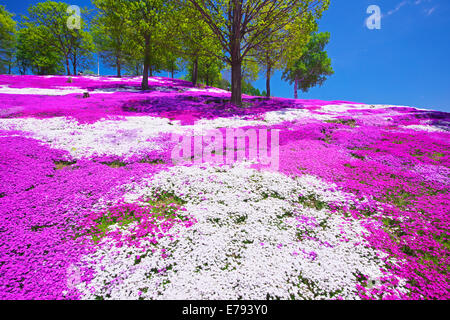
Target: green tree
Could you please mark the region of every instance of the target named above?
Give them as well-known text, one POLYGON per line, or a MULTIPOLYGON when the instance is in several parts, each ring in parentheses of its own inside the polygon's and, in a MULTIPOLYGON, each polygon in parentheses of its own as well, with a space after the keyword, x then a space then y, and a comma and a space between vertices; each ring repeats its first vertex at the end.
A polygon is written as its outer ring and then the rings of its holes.
POLYGON ((309 13, 317 17, 329 6, 329 0, 283 0, 277 1, 267 0, 188 0, 201 14, 202 18, 209 26, 217 38, 225 54, 224 59, 231 67, 231 102, 237 105, 242 105, 242 64, 244 59, 251 51, 256 49, 268 37, 291 24, 300 16, 309 13))
POLYGON ((245 94, 252 96, 263 96, 263 95, 258 88, 256 88, 250 83, 252 82, 244 81, 242 83, 242 93, 245 94))
POLYGON ((32 73, 40 75, 55 74, 64 74, 63 60, 64 58, 60 53, 52 47, 48 46, 45 40, 40 36, 43 31, 41 26, 31 28, 21 28, 18 30, 16 59, 20 74, 26 74, 27 70, 31 70, 32 73))
POLYGON ((296 100, 298 97, 298 88, 304 92, 307 92, 310 88, 318 85, 322 85, 329 75, 335 74, 331 66, 331 60, 328 56, 327 52, 324 50, 330 39, 330 35, 327 31, 326 33, 314 33, 311 38, 306 47, 305 53, 293 64, 291 68, 285 70, 282 76, 283 80, 287 80, 290 84, 294 83, 294 95, 296 100))
MULTIPOLYGON (((197 71, 198 75, 198 82, 206 85, 207 86, 219 86, 222 82, 222 76, 221 72, 224 68, 224 64, 221 60, 214 57, 201 56, 198 60, 198 67, 197 71)), ((193 64, 189 64, 187 77, 185 78, 189 81, 193 81, 193 72, 194 66, 193 64)))
POLYGON ((214 86, 219 84, 222 77, 221 73, 225 66, 221 60, 216 57, 212 56, 204 56, 200 58, 199 77, 207 86, 214 86))
POLYGON ((221 75, 219 79, 218 79, 216 84, 217 88, 218 88, 229 91, 231 86, 231 83, 225 78, 221 75))
POLYGON ((74 36, 70 38, 72 41, 71 46, 72 48, 69 54, 69 58, 71 62, 72 66, 73 74, 77 76, 77 71, 80 70, 88 69, 92 66, 93 58, 93 54, 96 50, 94 43, 92 34, 88 31, 84 21, 81 21, 82 28, 78 30, 73 31, 74 36))
POLYGON ((152 72, 162 67, 161 54, 161 49, 163 42, 161 35, 164 34, 164 26, 172 9, 172 5, 170 1, 156 0, 132 0, 127 3, 129 3, 130 13, 129 22, 135 30, 140 42, 143 43, 143 63, 144 67, 143 72, 143 78, 141 86, 143 90, 147 90, 149 88, 148 81, 149 73, 152 74, 152 72))
POLYGON ((14 15, 6 10, 5 7, 0 5, 0 73, 6 73, 7 71, 10 75, 13 64, 13 61, 15 53, 16 39, 16 23, 13 19, 14 15))
POLYGON ((127 73, 128 74, 138 76, 143 76, 144 54, 144 47, 142 39, 140 33, 135 28, 129 28, 129 47, 127 50, 127 54, 124 61, 124 67, 127 73))
POLYGON ((174 40, 168 45, 174 53, 179 55, 189 64, 188 71, 194 86, 200 81, 211 83, 217 78, 217 73, 223 69, 223 64, 221 61, 223 54, 220 45, 211 30, 207 23, 204 22, 200 13, 192 5, 186 4, 182 6, 177 6, 171 17, 168 30, 169 32, 167 38, 174 40))
POLYGON ((117 77, 122 77, 122 67, 130 60, 132 60, 133 52, 132 34, 130 28, 129 17, 131 13, 128 1, 124 0, 92 0, 97 12, 93 20, 92 33, 99 53, 102 59, 108 66, 116 68, 117 77))
POLYGON ((177 72, 181 70, 181 63, 180 58, 175 52, 167 50, 167 51, 163 53, 163 65, 162 69, 170 73, 171 78, 175 78, 174 77, 175 72, 177 72))
MULTIPOLYGON (((37 4, 28 8, 28 16, 23 16, 22 19, 21 27, 35 30, 31 33, 34 37, 38 37, 40 42, 47 43, 45 44, 63 57, 67 75, 71 74, 70 64, 75 64, 70 60, 76 58, 82 60, 80 55, 87 52, 82 49, 90 46, 85 43, 85 37, 87 33, 86 29, 86 25, 81 19, 80 28, 69 29, 68 22, 72 15, 70 11, 68 12, 69 5, 63 2, 45 1, 37 4), (72 52, 74 49, 77 53, 72 52)), ((80 12, 81 16, 85 16, 89 13, 85 8, 80 12)), ((29 50, 35 50, 31 46, 29 50)))
POLYGON ((248 57, 250 56, 244 58, 241 69, 241 72, 242 82, 248 82, 250 83, 256 81, 258 78, 259 73, 261 68, 260 67, 257 60, 256 60, 252 57, 248 57))
POLYGON ((262 43, 257 49, 257 62, 261 65, 262 69, 265 73, 266 79, 266 95, 269 99, 271 95, 270 81, 275 71, 281 67, 281 57, 283 53, 283 44, 273 39, 276 38, 278 39, 282 36, 280 32, 280 35, 272 35, 267 38, 267 42, 262 43))
POLYGON ((276 70, 291 66, 292 62, 303 54, 310 37, 311 33, 318 29, 316 20, 320 17, 320 14, 314 16, 311 12, 307 12, 302 16, 298 16, 292 23, 287 25, 276 33, 272 33, 267 35, 264 42, 257 46, 256 50, 256 58, 262 69, 265 73, 266 83, 266 97, 270 99, 271 93, 271 89, 270 84, 271 78, 276 70))
POLYGON ((143 65, 144 61, 143 56, 143 52, 144 50, 141 42, 139 41, 138 36, 131 37, 130 46, 130 50, 124 61, 124 67, 128 74, 138 76, 143 76, 143 65))
POLYGON ((162 60, 161 69, 170 73, 170 77, 174 78, 175 73, 183 70, 186 61, 183 55, 183 49, 182 34, 181 36, 182 29, 179 25, 183 23, 183 14, 179 5, 174 0, 171 7, 172 9, 171 13, 167 15, 161 35, 163 39, 164 45, 161 51, 161 56, 162 60))

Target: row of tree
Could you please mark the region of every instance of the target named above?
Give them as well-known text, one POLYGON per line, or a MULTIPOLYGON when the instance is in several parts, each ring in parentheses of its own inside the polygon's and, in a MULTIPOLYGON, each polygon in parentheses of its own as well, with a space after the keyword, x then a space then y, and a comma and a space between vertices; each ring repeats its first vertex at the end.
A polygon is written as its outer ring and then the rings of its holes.
POLYGON ((276 70, 283 70, 283 79, 295 84, 295 95, 298 89, 306 91, 312 86, 323 83, 327 76, 332 74, 331 62, 324 49, 329 40, 329 33, 317 33, 317 22, 329 5, 329 0, 120 0, 93 0, 94 10, 81 9, 79 23, 70 28, 70 19, 77 19, 77 13, 68 9, 68 5, 62 2, 46 1, 29 7, 27 15, 21 16, 17 24, 13 15, 0 5, 0 73, 11 73, 15 66, 22 75, 29 71, 38 74, 77 74, 78 70, 87 69, 92 65, 93 53, 97 53, 105 64, 116 69, 118 78, 124 73, 142 76, 142 89, 149 89, 148 78, 157 72, 166 71, 173 77, 176 72, 187 69, 189 77, 195 86, 200 83, 218 86, 228 85, 222 77, 222 71, 227 68, 231 70, 231 103, 242 105, 242 92, 252 91, 251 83, 263 71, 266 78, 266 96, 271 96, 270 80, 276 70))

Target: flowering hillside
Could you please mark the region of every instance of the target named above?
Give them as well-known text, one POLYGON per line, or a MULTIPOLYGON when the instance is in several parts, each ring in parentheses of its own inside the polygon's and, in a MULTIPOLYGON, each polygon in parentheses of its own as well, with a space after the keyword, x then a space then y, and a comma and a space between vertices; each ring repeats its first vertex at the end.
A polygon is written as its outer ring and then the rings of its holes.
POLYGON ((149 78, 149 91, 140 91, 140 78, 0 76, 0 299, 449 299, 450 133, 450 114, 407 107, 365 104, 341 101, 297 100, 243 96, 244 107, 235 107, 229 103, 230 93, 216 88, 194 87, 188 82, 157 77, 149 78), (231 137, 231 149, 229 135, 244 132, 243 139, 231 137))

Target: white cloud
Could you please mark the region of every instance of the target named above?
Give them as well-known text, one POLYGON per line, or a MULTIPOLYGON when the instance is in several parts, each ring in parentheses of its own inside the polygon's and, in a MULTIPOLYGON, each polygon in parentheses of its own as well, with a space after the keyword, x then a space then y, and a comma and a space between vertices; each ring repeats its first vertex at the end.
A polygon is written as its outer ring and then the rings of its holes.
MULTIPOLYGON (((386 17, 390 16, 396 13, 402 9, 404 7, 408 5, 417 6, 423 4, 432 2, 432 0, 416 0, 412 1, 404 0, 397 4, 397 6, 393 9, 389 10, 387 13, 382 15, 383 18, 386 17)), ((436 7, 434 7, 430 9, 425 9, 425 14, 428 16, 432 14, 435 11, 436 7)))
POLYGON ((425 10, 427 16, 430 16, 436 9, 436 7, 433 7, 430 9, 425 10))
MULTIPOLYGON (((387 16, 389 16, 397 12, 404 6, 408 4, 408 2, 407 1, 403 1, 399 3, 395 8, 396 9, 393 9, 389 11, 388 10, 387 16)), ((416 0, 419 1, 421 0, 416 0)))

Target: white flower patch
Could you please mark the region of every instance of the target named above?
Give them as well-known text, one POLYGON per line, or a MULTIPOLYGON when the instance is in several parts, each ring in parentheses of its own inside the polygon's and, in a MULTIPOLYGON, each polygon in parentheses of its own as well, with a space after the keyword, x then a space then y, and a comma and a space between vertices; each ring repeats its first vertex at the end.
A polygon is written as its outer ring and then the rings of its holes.
POLYGON ((268 122, 257 120, 247 120, 243 117, 239 117, 235 116, 230 118, 221 117, 213 119, 203 119, 196 121, 194 129, 193 127, 194 132, 199 128, 203 130, 209 130, 219 128, 237 128, 250 126, 254 126, 267 125, 268 122))
MULTIPOLYGON (((43 119, 29 118, 22 118, 0 119, 0 129, 7 130, 17 130, 31 133, 33 138, 40 140, 52 147, 68 151, 75 158, 90 157, 96 155, 104 155, 121 156, 126 158, 142 151, 161 150, 162 146, 151 139, 165 133, 170 134, 193 135, 204 134, 209 130, 220 128, 237 128, 249 126, 261 126, 274 124, 298 117, 305 112, 300 110, 291 110, 287 116, 281 111, 266 113, 271 120, 246 120, 242 117, 207 119, 201 119, 193 125, 182 126, 180 121, 172 121, 166 118, 148 116, 122 117, 118 120, 114 119, 103 119, 94 123, 80 123, 73 119, 65 117, 56 117, 43 119)), ((13 111, 5 110, 5 114, 13 111)))
POLYGON ((447 131, 441 128, 435 126, 429 125, 409 125, 407 126, 400 126, 399 128, 415 130, 416 131, 437 132, 447 132, 447 131))
POLYGON ((252 126, 265 126, 298 120, 331 120, 335 117, 328 115, 324 115, 311 113, 309 110, 288 108, 283 110, 271 111, 262 114, 261 117, 264 120, 248 120, 245 116, 241 117, 236 116, 231 118, 226 118, 222 117, 214 119, 202 119, 196 122, 196 127, 200 126, 204 130, 219 128, 236 128, 252 126))
POLYGON ((380 105, 358 104, 340 104, 338 105, 326 105, 321 107, 321 110, 325 112, 336 113, 340 113, 345 112, 349 110, 370 109, 384 109, 396 107, 405 108, 410 108, 406 106, 384 105, 380 105))
POLYGON ((28 95, 32 95, 55 96, 59 96, 77 93, 77 94, 82 93, 87 91, 76 87, 56 87, 51 89, 39 88, 11 88, 8 86, 0 86, 0 94, 28 95))
POLYGON ((189 92, 197 92, 214 93, 229 93, 231 92, 222 89, 216 88, 203 88, 205 89, 199 88, 189 88, 184 91, 189 92))
POLYGON ((138 88, 140 87, 128 86, 120 86, 122 87, 110 88, 104 88, 94 89, 91 93, 90 91, 91 96, 93 94, 99 93, 106 94, 111 94, 119 92, 131 92, 135 93, 138 92, 142 92, 142 89, 138 88))
POLYGON ((33 137, 46 143, 52 147, 68 151, 75 158, 90 157, 94 155, 114 155, 127 157, 142 151, 159 150, 163 147, 158 142, 151 139, 157 137, 162 133, 183 133, 184 131, 180 125, 170 125, 171 121, 165 118, 149 117, 129 117, 119 120, 104 120, 89 124, 81 124, 72 119, 61 117, 55 117, 46 119, 25 118, 11 119, 0 119, 0 129, 9 130, 17 130, 32 133, 33 137))
POLYGON ((288 109, 279 110, 275 111, 267 112, 264 117, 267 122, 272 123, 280 123, 286 121, 294 121, 300 119, 305 119, 328 120, 332 120, 333 116, 313 113, 306 109, 294 109, 290 108, 288 109))
POLYGON ((234 167, 175 167, 157 174, 143 186, 133 185, 134 190, 126 194, 125 201, 135 202, 142 196, 161 190, 172 193, 186 201, 186 213, 198 221, 189 228, 177 227, 173 241, 164 237, 153 252, 131 247, 115 248, 111 239, 106 238, 95 254, 85 257, 83 262, 95 269, 95 276, 92 282, 78 286, 85 299, 93 299, 99 296, 108 299, 274 299, 327 299, 339 296, 345 299, 357 299, 356 289, 357 279, 356 274, 363 274, 372 279, 379 279, 382 275, 379 269, 383 266, 381 253, 369 248, 363 236, 367 231, 358 220, 343 217, 325 209, 319 210, 303 205, 298 196, 312 194, 320 201, 348 202, 348 196, 313 176, 290 178, 279 173, 254 171, 242 164, 234 167), (161 258, 161 253, 164 248, 169 255, 166 259, 161 258))

